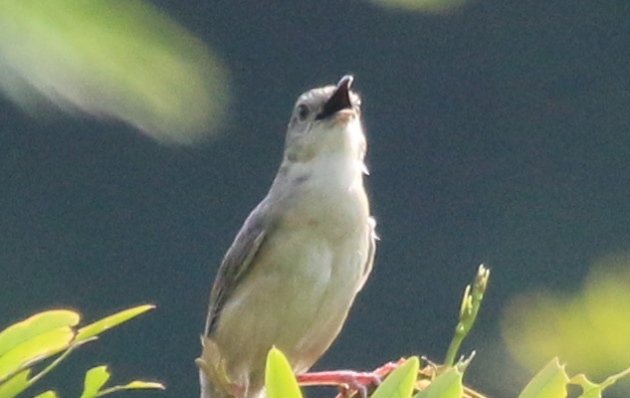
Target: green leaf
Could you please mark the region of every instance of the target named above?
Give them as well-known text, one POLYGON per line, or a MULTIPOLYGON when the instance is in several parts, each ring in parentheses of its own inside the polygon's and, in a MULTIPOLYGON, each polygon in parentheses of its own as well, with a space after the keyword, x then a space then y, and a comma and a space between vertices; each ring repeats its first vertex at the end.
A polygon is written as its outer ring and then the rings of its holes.
POLYGON ((267 394, 267 398, 303 398, 300 389, 291 367, 288 361, 282 352, 273 346, 268 353, 266 362, 265 381, 267 394))
POLYGON ((120 385, 105 389, 101 390, 95 397, 101 397, 112 393, 121 391, 126 390, 149 389, 157 389, 164 390, 165 388, 163 384, 156 382, 150 382, 137 380, 129 383, 125 385, 120 385))
POLYGON ((68 348, 70 343, 74 337, 74 332, 68 325, 56 328, 35 336, 28 340, 23 342, 7 352, 0 358, 0 381, 22 369, 68 348))
POLYGON ((165 386, 161 383, 157 382, 152 382, 139 380, 135 380, 123 386, 122 387, 127 390, 138 389, 160 389, 164 390, 165 386))
POLYGON ((83 392, 80 398, 90 398, 101 397, 116 392, 125 390, 148 389, 165 389, 163 384, 155 382, 150 382, 138 380, 130 382, 125 385, 119 385, 111 387, 105 389, 101 389, 110 378, 110 374, 106 366, 99 366, 91 369, 86 373, 83 392))
POLYGON ((578 374, 570 379, 571 384, 579 385, 582 389, 582 394, 577 398, 601 398, 602 396, 603 386, 590 381, 584 374, 578 374))
POLYGON ((409 358, 400 366, 390 374, 376 390, 370 398, 406 398, 411 397, 418 373, 419 365, 419 358, 414 356, 409 358))
POLYGON ((37 395, 33 398, 58 398, 58 396, 56 392, 51 390, 49 390, 45 392, 37 395))
POLYGON ((76 312, 65 310, 52 310, 36 314, 20 322, 11 325, 0 333, 0 356, 1 356, 18 345, 39 335, 54 329, 64 326, 70 327, 75 326, 79 323, 80 317, 76 312))
POLYGON ((84 388, 80 398, 89 398, 96 397, 98 393, 108 380, 110 376, 110 374, 106 366, 100 366, 89 369, 86 373, 84 381, 84 388))
POLYGON ((603 382, 599 384, 592 382, 583 374, 577 375, 571 378, 570 383, 578 385, 582 388, 582 394, 577 398, 601 398, 602 394, 605 389, 613 384, 620 379, 625 377, 630 376, 630 367, 621 372, 609 377, 603 382))
POLYGON ((75 341, 80 342, 86 340, 102 333, 107 330, 127 321, 143 313, 155 308, 155 305, 142 305, 133 308, 127 309, 106 317, 95 322, 80 328, 76 337, 75 341))
POLYGON ((450 367, 438 376, 424 389, 414 396, 414 398, 459 398, 463 396, 464 389, 462 380, 464 371, 456 367, 450 367))
POLYGON ((569 380, 563 365, 560 365, 558 358, 554 358, 537 374, 534 377, 526 386, 519 396, 519 398, 565 398, 567 395, 567 384, 569 380))
POLYGON ((5 398, 13 398, 18 394, 23 391, 29 386, 28 379, 30 375, 30 370, 26 369, 19 373, 14 376, 3 383, 0 383, 0 397, 5 398))
MULTIPOLYGON (((0 357, 0 398, 13 398, 43 377, 63 361, 73 350, 86 343, 95 339, 98 334, 155 307, 146 305, 119 312, 80 329, 78 335, 74 328, 79 323, 79 316, 76 312, 62 310, 50 311, 34 315, 26 320, 11 326, 0 333, 1 339, 5 352, 0 357), (31 377, 31 365, 64 351, 36 374, 31 377)), ((152 382, 134 381, 122 386, 116 386, 106 390, 100 390, 110 377, 105 366, 100 366, 89 370, 86 374, 82 398, 90 398, 105 395, 112 392, 123 390, 155 388, 164 389, 163 384, 152 382)), ((53 398, 58 396, 51 390, 38 395, 37 398, 53 398)))

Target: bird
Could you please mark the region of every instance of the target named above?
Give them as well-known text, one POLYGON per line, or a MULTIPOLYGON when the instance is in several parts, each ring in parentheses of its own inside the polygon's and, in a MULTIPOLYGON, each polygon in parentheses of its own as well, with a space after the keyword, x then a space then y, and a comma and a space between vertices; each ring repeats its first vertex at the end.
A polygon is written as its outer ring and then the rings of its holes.
POLYGON ((201 398, 264 398, 265 360, 269 349, 275 346, 285 354, 294 372, 298 374, 306 372, 328 349, 342 329, 355 298, 364 285, 373 267, 377 237, 364 182, 364 175, 368 174, 364 161, 367 145, 361 118, 361 98, 351 88, 354 76, 344 75, 337 84, 312 89, 300 95, 295 104, 288 124, 282 161, 268 193, 249 215, 223 258, 212 287, 209 308, 202 340, 202 354, 196 361, 200 371, 201 398))

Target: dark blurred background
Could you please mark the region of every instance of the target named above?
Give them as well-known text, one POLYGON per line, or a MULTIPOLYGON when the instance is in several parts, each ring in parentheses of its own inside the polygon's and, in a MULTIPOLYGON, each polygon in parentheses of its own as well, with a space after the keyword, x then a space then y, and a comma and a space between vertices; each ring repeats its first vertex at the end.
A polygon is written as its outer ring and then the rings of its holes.
MULTIPOLYGON (((6 100, 0 99, 0 325, 7 325, 39 310, 61 307, 78 309, 87 322, 138 303, 156 303, 157 310, 103 336, 100 342, 81 348, 49 381, 67 396, 79 395, 82 371, 94 363, 112 364, 114 381, 154 377, 168 384, 166 392, 128 393, 138 397, 195 397, 199 394, 195 364, 212 279, 223 255, 249 211, 266 193, 280 161, 286 124, 296 96, 310 87, 335 83, 343 73, 355 74, 355 88, 363 96, 363 113, 369 141, 369 189, 380 238, 375 269, 351 313, 342 335, 316 367, 370 369, 388 360, 416 353, 442 361, 453 331, 463 289, 483 261, 492 269, 491 285, 478 324, 463 349, 480 349, 469 371, 468 383, 495 397, 514 397, 526 381, 528 373, 487 374, 484 368, 505 355, 498 346, 498 322, 504 302, 515 293, 542 286, 569 292, 582 282, 593 259, 630 249, 630 50, 630 3, 623 1, 556 0, 552 1, 480 0, 449 14, 431 15, 387 9, 362 1, 281 2, 273 5, 261 2, 163 0, 152 2, 209 44, 230 69, 233 99, 223 132, 209 143, 193 147, 160 145, 121 123, 63 116, 52 122, 31 119, 6 100)), ((331 391, 308 396, 333 396, 331 391)))

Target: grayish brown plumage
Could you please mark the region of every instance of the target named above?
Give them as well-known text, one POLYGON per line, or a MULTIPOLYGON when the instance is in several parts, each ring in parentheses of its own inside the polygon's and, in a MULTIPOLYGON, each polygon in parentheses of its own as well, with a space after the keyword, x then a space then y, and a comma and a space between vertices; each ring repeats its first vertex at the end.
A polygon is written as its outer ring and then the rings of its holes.
POLYGON ((258 398, 263 396, 265 357, 273 344, 285 353, 296 373, 306 372, 328 348, 340 331, 355 297, 371 271, 375 246, 374 221, 370 215, 369 204, 363 184, 366 143, 360 119, 360 98, 349 89, 353 78, 345 75, 337 85, 310 90, 298 98, 288 126, 283 161, 268 194, 249 216, 223 259, 210 296, 210 307, 202 341, 203 351, 199 360, 202 398, 258 398))

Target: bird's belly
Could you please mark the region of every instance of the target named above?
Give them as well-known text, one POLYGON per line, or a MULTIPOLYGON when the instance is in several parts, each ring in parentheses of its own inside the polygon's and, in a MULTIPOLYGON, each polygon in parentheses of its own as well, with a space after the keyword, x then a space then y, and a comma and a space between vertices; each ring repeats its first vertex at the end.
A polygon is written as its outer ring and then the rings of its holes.
POLYGON ((296 372, 305 371, 320 357, 339 333, 362 279, 368 244, 368 229, 360 228, 341 239, 332 240, 310 228, 284 228, 280 225, 265 243, 250 274, 245 276, 242 285, 233 294, 223 310, 213 337, 226 353, 234 353, 232 358, 225 358, 231 377, 249 384, 254 388, 263 381, 264 362, 268 350, 273 344, 285 352, 296 372))

